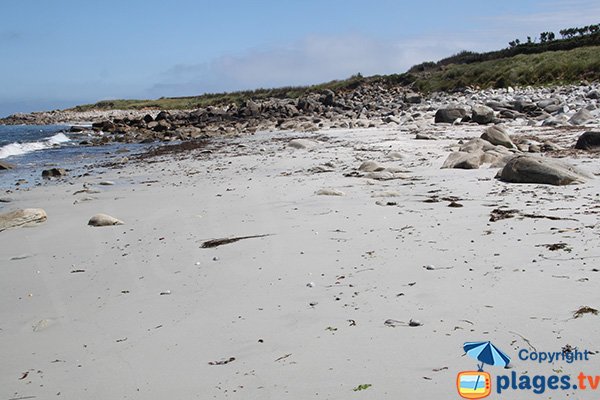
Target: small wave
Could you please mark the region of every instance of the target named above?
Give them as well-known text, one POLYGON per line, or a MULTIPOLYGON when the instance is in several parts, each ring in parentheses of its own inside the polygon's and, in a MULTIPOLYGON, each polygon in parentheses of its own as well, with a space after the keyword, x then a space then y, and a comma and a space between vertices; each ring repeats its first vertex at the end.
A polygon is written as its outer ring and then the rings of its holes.
POLYGON ((47 149, 70 141, 70 140, 64 133, 59 133, 51 137, 41 141, 21 143, 16 142, 0 147, 0 159, 6 158, 10 156, 20 155, 39 150, 47 149))

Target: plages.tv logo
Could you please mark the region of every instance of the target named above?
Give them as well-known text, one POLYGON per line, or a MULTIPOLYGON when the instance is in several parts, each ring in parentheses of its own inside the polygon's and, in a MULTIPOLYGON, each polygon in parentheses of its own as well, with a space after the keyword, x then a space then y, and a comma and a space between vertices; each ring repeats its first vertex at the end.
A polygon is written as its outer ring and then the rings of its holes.
POLYGON ((458 392, 461 397, 468 399, 481 399, 489 396, 492 390, 492 380, 490 374, 482 370, 485 364, 489 365, 506 367, 510 362, 510 358, 504 353, 490 342, 468 342, 464 344, 463 348, 466 354, 478 361, 478 371, 463 371, 458 374, 456 382, 458 392))

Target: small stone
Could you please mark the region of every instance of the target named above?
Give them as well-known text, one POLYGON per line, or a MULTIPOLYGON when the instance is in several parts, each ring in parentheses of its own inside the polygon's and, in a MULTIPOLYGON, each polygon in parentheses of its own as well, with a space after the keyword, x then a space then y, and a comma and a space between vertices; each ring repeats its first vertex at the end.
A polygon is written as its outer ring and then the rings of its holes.
POLYGON ((334 196, 343 196, 346 194, 345 193, 336 189, 321 189, 316 192, 317 195, 334 196))
POLYGON ((124 222, 109 215, 104 214, 100 213, 95 215, 88 220, 88 225, 96 227, 110 226, 119 225, 123 225, 124 222))

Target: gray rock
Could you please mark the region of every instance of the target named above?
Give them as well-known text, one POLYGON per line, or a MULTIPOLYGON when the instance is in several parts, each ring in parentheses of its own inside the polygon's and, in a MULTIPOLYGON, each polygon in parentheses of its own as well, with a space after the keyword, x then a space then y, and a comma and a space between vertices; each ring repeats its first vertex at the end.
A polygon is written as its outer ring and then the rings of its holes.
POLYGON ((50 168, 52 169, 44 170, 42 172, 42 177, 47 178, 58 177, 65 176, 67 175, 67 171, 65 169, 61 168, 50 168))
POLYGON ((413 92, 409 92, 405 94, 404 99, 405 102, 411 104, 420 104, 422 101, 422 99, 421 95, 418 94, 413 92))
POLYGON ((554 117, 550 117, 546 119, 542 122, 542 126, 556 126, 565 125, 567 122, 567 118, 563 115, 562 115, 554 117))
POLYGON ((416 133, 415 139, 420 140, 437 140, 437 138, 429 134, 416 133))
POLYGON ((363 172, 371 172, 382 171, 386 168, 385 167, 374 161, 366 161, 362 163, 361 164, 358 169, 363 172))
POLYGON ((385 123, 394 123, 399 125, 403 123, 402 122, 401 119, 395 116, 391 115, 385 117, 381 120, 385 123))
POLYGON ((558 105, 559 103, 558 99, 552 98, 548 99, 541 100, 536 103, 539 108, 544 109, 549 106, 554 105, 558 105))
POLYGON ((507 102, 503 101, 487 101, 485 105, 491 108, 495 111, 500 111, 506 109, 511 108, 511 104, 507 102))
POLYGON ((543 109, 546 113, 553 114, 555 113, 559 114, 564 112, 565 110, 565 106, 560 104, 552 104, 547 106, 543 109))
POLYGON ((507 131, 503 126, 499 125, 495 125, 487 128, 481 136, 481 139, 485 140, 495 145, 503 146, 510 149, 515 148, 514 144, 510 138, 507 131))
POLYGON ((29 226, 35 224, 41 223, 47 220, 47 216, 46 212, 42 209, 19 209, 11 212, 0 214, 0 232, 7 229, 14 228, 24 226, 29 226))
POLYGON ((0 170, 6 170, 13 169, 14 167, 14 165, 0 160, 0 170))
POLYGON ((526 100, 516 100, 512 102, 511 101, 512 107, 513 109, 521 113, 528 113, 535 112, 538 108, 538 106, 530 101, 526 100))
POLYGON ((171 115, 168 111, 164 111, 164 110, 158 113, 155 119, 155 121, 158 121, 171 119, 171 115))
POLYGON ((492 108, 482 105, 476 105, 472 107, 472 120, 479 124, 487 124, 492 122, 494 118, 494 111, 492 108))
POLYGON ((435 123, 454 123, 457 119, 461 119, 467 115, 467 111, 465 109, 458 107, 450 107, 448 108, 444 108, 437 111, 435 115, 435 123))
POLYGON ((321 189, 316 192, 316 195, 333 196, 344 196, 345 194, 344 192, 336 189, 326 188, 322 189, 321 189))
POLYGON ((382 170, 384 171, 380 171, 370 172, 364 175, 365 178, 376 180, 383 181, 398 179, 405 179, 405 176, 401 175, 401 174, 386 170, 382 170))
POLYGON ((124 222, 109 215, 104 214, 100 213, 95 215, 88 220, 88 225, 96 227, 110 226, 119 225, 123 225, 124 222))
POLYGON ((496 148, 496 146, 486 140, 479 138, 473 138, 467 142, 462 145, 459 149, 459 151, 464 152, 471 153, 479 151, 484 151, 492 150, 496 148))
POLYGON ((499 174, 499 178, 503 181, 513 183, 528 183, 558 185, 564 185, 582 183, 588 176, 574 167, 560 161, 538 157, 523 155, 512 158, 504 167, 499 174))
POLYGON ((459 151, 450 153, 441 168, 444 169, 448 168, 465 169, 477 169, 481 166, 484 154, 481 150, 468 153, 459 151))
POLYGON ((588 150, 600 150, 600 132, 596 131, 590 131, 584 133, 579 137, 575 146, 575 149, 588 150))
POLYGON ((559 151, 564 149, 560 146, 556 144, 549 141, 544 141, 542 145, 542 150, 545 151, 559 151))
POLYGON ((505 166, 514 156, 514 154, 507 154, 501 151, 495 150, 491 150, 485 152, 482 158, 482 164, 490 164, 490 167, 501 168, 505 166))
POLYGON ((332 91, 328 89, 327 88, 324 92, 323 96, 321 98, 321 102, 326 106, 334 106, 335 104, 335 93, 332 91))
POLYGON ((582 109, 575 114, 567 121, 573 125, 583 125, 585 124, 594 118, 591 113, 587 110, 586 109, 582 109))
POLYGON ((288 143, 288 147, 290 147, 296 149, 306 149, 308 150, 313 149, 318 146, 318 142, 308 139, 293 139, 288 143))
POLYGON ((594 90, 589 91, 586 95, 587 98, 590 99, 600 99, 600 91, 594 89, 594 90))

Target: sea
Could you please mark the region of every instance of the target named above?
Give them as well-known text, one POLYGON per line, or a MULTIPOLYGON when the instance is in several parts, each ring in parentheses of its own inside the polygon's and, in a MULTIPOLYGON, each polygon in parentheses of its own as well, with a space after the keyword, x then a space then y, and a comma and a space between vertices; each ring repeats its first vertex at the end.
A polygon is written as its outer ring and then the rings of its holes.
POLYGON ((101 146, 82 145, 81 143, 90 140, 94 134, 91 130, 78 133, 71 133, 69 125, 0 125, 0 160, 14 165, 15 169, 5 170, 0 170, 0 190, 12 189, 16 186, 23 187, 32 186, 44 182, 42 175, 42 170, 54 167, 68 169, 71 176, 85 173, 88 169, 125 156, 129 157, 144 150, 149 145, 114 143, 101 146))

